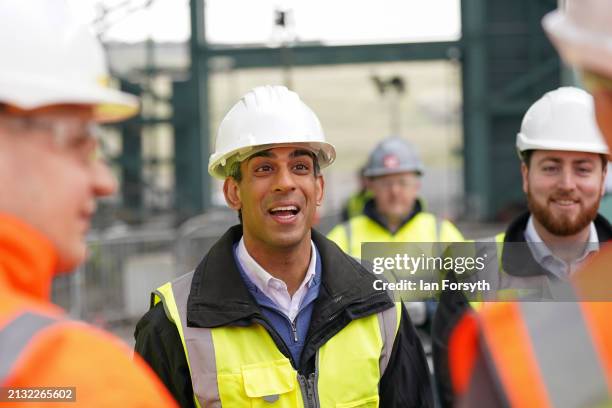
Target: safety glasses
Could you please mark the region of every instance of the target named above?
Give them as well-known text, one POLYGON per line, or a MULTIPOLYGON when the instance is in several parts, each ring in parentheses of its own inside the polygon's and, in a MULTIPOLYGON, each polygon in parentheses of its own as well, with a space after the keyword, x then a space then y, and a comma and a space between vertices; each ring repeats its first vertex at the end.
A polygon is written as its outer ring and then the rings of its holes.
POLYGON ((4 114, 0 113, 0 123, 5 126, 9 126, 13 132, 51 135, 52 146, 57 149, 65 152, 73 156, 83 163, 91 163, 102 158, 98 142, 101 129, 96 123, 76 117, 51 115, 47 116, 43 115, 31 116, 17 116, 4 114))

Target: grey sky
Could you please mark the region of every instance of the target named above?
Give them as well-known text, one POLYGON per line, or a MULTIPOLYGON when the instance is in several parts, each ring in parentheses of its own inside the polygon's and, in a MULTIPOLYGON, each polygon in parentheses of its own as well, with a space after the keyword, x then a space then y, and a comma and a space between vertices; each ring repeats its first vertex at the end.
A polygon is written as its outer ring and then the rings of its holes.
MULTIPOLYGON (((267 43, 273 45, 283 38, 283 34, 273 27, 274 10, 280 8, 293 10, 294 30, 292 36, 303 41, 320 41, 331 44, 443 40, 457 39, 460 34, 460 0, 263 0, 206 0, 206 11, 207 39, 213 43, 267 43)), ((104 36, 106 40, 118 40, 130 42, 142 41, 151 36, 157 41, 185 41, 189 36, 189 0, 155 0, 150 8, 128 14, 118 12, 111 17, 111 21, 116 21, 104 36)), ((102 4, 109 6, 120 4, 126 0, 69 0, 78 14, 86 21, 92 21, 96 14, 96 6, 102 4)), ((145 4, 145 0, 132 0, 131 5, 145 4)))

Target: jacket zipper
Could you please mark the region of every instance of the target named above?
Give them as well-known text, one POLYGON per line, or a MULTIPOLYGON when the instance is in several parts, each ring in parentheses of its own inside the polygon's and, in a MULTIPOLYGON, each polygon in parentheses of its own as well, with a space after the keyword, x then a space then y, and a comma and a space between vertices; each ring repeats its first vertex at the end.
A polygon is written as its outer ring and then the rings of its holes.
MULTIPOLYGON (((311 373, 308 378, 298 372, 297 379, 300 386, 305 408, 320 408, 316 387, 316 382, 319 376, 314 373, 311 373)), ((256 315, 253 320, 262 325, 268 332, 278 346, 282 346, 282 351, 289 359, 293 367, 298 371, 297 366, 287 346, 280 336, 271 327, 271 326, 266 319, 256 315)), ((292 330, 294 330, 294 338, 297 343, 297 329, 294 323, 292 321, 292 330)), ((315 365, 315 371, 318 371, 318 350, 315 365)))
MULTIPOLYGON (((316 384, 318 381, 318 349, 315 356, 315 372, 311 373, 308 378, 298 372, 297 379, 301 389, 305 408, 320 408, 316 384)), ((263 326, 271 336, 276 344, 281 348, 284 355, 286 355, 297 372, 299 369, 290 352, 288 347, 282 338, 276 332, 265 318, 260 315, 257 315, 252 319, 263 326)), ((298 341, 297 332, 297 328, 294 321, 290 321, 293 335, 296 342, 298 341)), ((328 318, 327 321, 329 323, 342 313, 344 309, 340 309, 328 318)), ((374 293, 361 301, 366 301, 381 295, 378 293, 374 293)), ((304 345, 306 346, 310 339, 308 337, 304 345)))
POLYGON ((319 350, 316 351, 315 358, 315 368, 314 372, 309 375, 309 383, 311 386, 312 391, 312 395, 314 407, 319 408, 320 406, 318 391, 317 384, 318 386, 319 368, 319 350))
POLYGON ((294 342, 297 343, 298 341, 297 329, 295 321, 291 321, 291 328, 293 336, 294 342))
POLYGON ((298 380, 302 394, 303 398, 304 408, 320 408, 317 399, 316 387, 314 382, 315 374, 311 373, 308 378, 304 375, 298 374, 298 380))

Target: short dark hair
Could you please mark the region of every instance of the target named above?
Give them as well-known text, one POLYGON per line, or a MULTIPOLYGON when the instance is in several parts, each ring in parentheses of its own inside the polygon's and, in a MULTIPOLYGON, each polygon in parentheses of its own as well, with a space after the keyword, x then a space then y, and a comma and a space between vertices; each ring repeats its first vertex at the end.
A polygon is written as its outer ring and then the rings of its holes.
MULTIPOLYGON (((521 158, 522 162, 526 165, 528 169, 530 168, 531 160, 532 157, 535 150, 531 149, 532 150, 527 150, 520 153, 521 158)), ((604 154, 600 154, 599 156, 600 156, 602 164, 602 169, 606 169, 608 162, 608 156, 604 154)))
MULTIPOLYGON (((241 182, 243 176, 241 170, 241 161, 235 160, 228 165, 226 173, 226 177, 230 177, 234 179, 237 183, 241 182)), ((316 177, 320 175, 320 166, 319 161, 317 155, 307 150, 307 154, 312 158, 314 167, 314 176, 316 177)), ((238 210, 238 217, 242 225, 242 215, 241 210, 238 210)))

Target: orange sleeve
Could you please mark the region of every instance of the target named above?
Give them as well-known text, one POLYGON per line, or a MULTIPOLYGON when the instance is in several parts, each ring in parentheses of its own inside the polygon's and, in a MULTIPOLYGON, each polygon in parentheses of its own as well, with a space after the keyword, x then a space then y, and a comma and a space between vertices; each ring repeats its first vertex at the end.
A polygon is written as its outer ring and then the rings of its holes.
MULTIPOLYGON (((30 342, 16 363, 13 372, 4 386, 11 387, 76 387, 76 402, 56 403, 26 403, 18 404, 10 403, 11 407, 88 407, 147 407, 177 407, 172 397, 161 382, 147 365, 139 358, 132 359, 131 350, 118 339, 103 331, 78 322, 57 323, 37 334, 30 342)), ((10 405, 0 403, 0 407, 10 405)))

